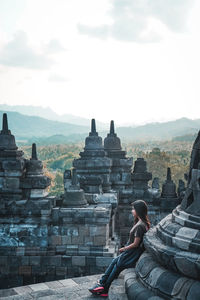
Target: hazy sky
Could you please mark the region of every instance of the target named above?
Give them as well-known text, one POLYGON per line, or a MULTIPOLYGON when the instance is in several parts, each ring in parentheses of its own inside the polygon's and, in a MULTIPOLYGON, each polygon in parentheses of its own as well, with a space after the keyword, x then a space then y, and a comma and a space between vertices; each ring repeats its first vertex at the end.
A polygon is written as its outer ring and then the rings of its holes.
POLYGON ((60 114, 69 113, 88 118, 94 118, 106 122, 114 119, 117 124, 131 123, 140 124, 145 122, 170 120, 182 117, 200 118, 200 0, 0 0, 0 103, 48 106, 60 114))

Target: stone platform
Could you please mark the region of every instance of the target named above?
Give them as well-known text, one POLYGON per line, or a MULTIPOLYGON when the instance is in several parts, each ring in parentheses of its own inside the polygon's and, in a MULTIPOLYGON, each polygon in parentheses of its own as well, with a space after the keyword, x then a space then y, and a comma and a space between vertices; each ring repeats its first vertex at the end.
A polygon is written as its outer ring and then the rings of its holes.
MULTIPOLYGON (((88 290, 88 288, 92 287, 95 283, 102 275, 93 275, 91 276, 87 276, 61 280, 42 283, 35 284, 8 289, 0 290, 0 299, 11 300, 27 300, 32 299, 55 300, 91 300, 95 300, 102 299, 102 297, 92 295, 88 290)), ((118 279, 114 280, 110 288, 109 293, 109 297, 104 299, 115 300, 127 300, 127 297, 125 293, 124 282, 124 276, 122 271, 118 279)))

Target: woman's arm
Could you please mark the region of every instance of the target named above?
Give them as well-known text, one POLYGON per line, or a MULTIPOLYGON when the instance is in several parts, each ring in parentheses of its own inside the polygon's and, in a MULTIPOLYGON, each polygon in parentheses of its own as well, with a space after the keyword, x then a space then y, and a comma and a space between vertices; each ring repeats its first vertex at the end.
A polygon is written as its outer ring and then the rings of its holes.
POLYGON ((120 252, 125 252, 123 251, 129 250, 133 248, 137 248, 139 246, 141 239, 140 237, 136 237, 135 236, 134 241, 133 243, 129 245, 119 249, 120 252))

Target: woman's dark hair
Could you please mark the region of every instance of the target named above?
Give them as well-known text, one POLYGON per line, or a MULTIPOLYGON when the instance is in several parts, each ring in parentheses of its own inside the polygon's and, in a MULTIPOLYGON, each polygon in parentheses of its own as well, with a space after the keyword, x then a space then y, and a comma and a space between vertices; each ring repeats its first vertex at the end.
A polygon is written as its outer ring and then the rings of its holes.
MULTIPOLYGON (((146 202, 142 200, 137 200, 132 203, 133 210, 134 208, 136 212, 138 217, 140 217, 140 218, 147 226, 149 230, 150 227, 150 221, 147 214, 148 210, 146 202)), ((135 224, 139 221, 137 217, 136 217, 134 221, 134 225, 135 224)))

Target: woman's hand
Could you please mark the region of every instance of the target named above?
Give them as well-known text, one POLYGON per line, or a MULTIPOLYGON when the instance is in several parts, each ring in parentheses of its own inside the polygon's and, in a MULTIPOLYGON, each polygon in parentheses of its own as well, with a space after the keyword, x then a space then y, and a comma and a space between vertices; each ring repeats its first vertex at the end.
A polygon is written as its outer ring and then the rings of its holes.
POLYGON ((125 251, 126 251, 125 247, 123 247, 119 249, 120 254, 121 253, 125 251))

